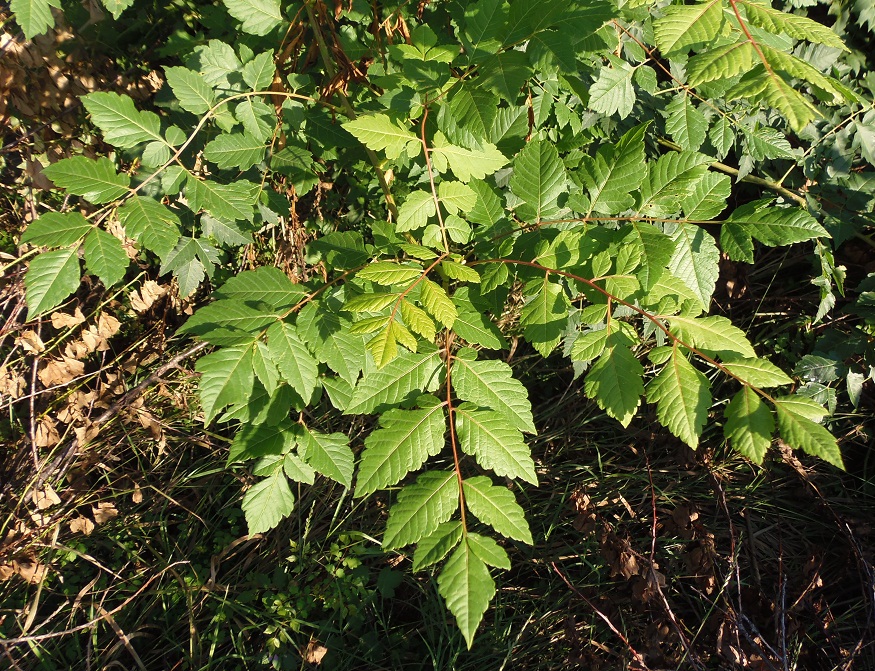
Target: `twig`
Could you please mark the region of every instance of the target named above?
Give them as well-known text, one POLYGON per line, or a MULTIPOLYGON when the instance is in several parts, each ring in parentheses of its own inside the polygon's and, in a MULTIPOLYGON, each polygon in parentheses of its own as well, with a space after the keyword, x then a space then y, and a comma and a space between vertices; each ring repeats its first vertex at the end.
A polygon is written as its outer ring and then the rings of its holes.
POLYGON ((637 652, 626 637, 616 627, 604 613, 603 613, 574 585, 570 581, 557 566, 555 562, 551 561, 550 563, 554 570, 568 587, 592 609, 608 626, 611 630, 622 642, 627 648, 632 655, 634 663, 639 664, 642 671, 649 671, 649 667, 645 663, 643 655, 637 652))
POLYGON ((25 643, 31 643, 50 639, 57 638, 88 629, 103 620, 107 619, 107 616, 112 616, 119 612, 139 596, 157 579, 173 567, 179 565, 191 563, 187 561, 177 561, 161 570, 161 571, 147 580, 134 594, 129 597, 121 604, 115 608, 83 624, 61 631, 52 632, 44 634, 12 638, 7 639, 3 641, 4 645, 19 645, 25 643))
MULTIPOLYGON (((173 368, 177 367, 179 363, 208 346, 208 342, 199 342, 174 357, 158 368, 150 375, 116 401, 93 422, 94 425, 102 425, 112 418, 124 407, 140 396, 150 386, 161 379, 164 374, 173 368)), ((39 471, 35 486, 37 488, 41 487, 43 483, 57 474, 63 475, 68 467, 74 453, 79 446, 79 439, 74 437, 65 447, 57 457, 47 464, 39 471)))
MULTIPOLYGON (((651 583, 655 588, 662 602, 664 609, 682 644, 685 652, 684 657, 689 659, 694 668, 701 669, 700 661, 694 651, 689 641, 660 586, 656 573, 655 566, 656 541, 658 520, 656 494, 649 457, 645 449, 644 453, 651 495, 652 518, 651 529, 651 547, 649 561, 649 576, 651 583)), ((682 659, 680 664, 684 664, 682 659)))

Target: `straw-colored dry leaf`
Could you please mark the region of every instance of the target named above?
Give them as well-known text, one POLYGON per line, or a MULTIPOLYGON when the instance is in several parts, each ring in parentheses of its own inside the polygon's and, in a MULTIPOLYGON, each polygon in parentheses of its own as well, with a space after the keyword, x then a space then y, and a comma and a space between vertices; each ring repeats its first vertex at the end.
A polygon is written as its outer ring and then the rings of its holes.
POLYGON ((14 560, 12 564, 15 572, 28 582, 34 584, 41 582, 45 576, 47 570, 47 566, 34 560, 21 559, 23 560, 14 560))
POLYGON ((38 354, 45 351, 45 346, 39 335, 34 330, 29 330, 21 333, 20 336, 14 341, 17 345, 21 346, 24 351, 29 354, 38 354))
POLYGON ((139 485, 135 483, 134 485, 134 489, 132 493, 132 501, 137 504, 143 502, 143 495, 142 490, 139 485))
POLYGON ((103 312, 98 319, 97 330, 97 334, 102 337, 108 339, 117 333, 120 328, 120 321, 111 315, 103 312))
POLYGON ((135 290, 131 292, 130 297, 131 305, 135 312, 139 313, 146 312, 156 301, 167 293, 167 287, 163 286, 152 280, 147 280, 139 290, 135 290))
POLYGON ((80 446, 85 446, 95 438, 99 433, 99 427, 94 423, 88 423, 83 426, 74 427, 74 431, 77 441, 80 446))
POLYGON ((304 657, 307 664, 320 665, 324 657, 327 653, 328 649, 320 644, 316 641, 311 639, 307 646, 304 657))
POLYGON ((65 356, 61 360, 55 359, 48 360, 38 373, 38 377, 45 387, 49 387, 66 384, 75 378, 85 373, 85 364, 73 357, 65 356))
POLYGON ((12 399, 16 399, 22 396, 26 391, 27 383, 23 376, 10 370, 0 371, 0 396, 6 396, 12 399))
POLYGON ((41 489, 37 489, 33 491, 33 501, 39 510, 44 510, 61 503, 61 500, 53 488, 49 484, 45 484, 41 489))
POLYGON ((61 312, 55 312, 50 315, 52 326, 56 329, 61 329, 74 327, 84 322, 85 318, 81 310, 77 307, 72 315, 61 312))
POLYGON ((95 527, 95 523, 88 518, 83 516, 79 516, 70 521, 69 528, 72 533, 81 533, 85 535, 90 535, 95 527))
POLYGON ((73 359, 81 359, 86 357, 90 353, 87 344, 81 340, 78 340, 67 343, 64 347, 63 354, 67 357, 73 359))
POLYGON ((38 447, 51 447, 60 442, 60 437, 55 420, 47 415, 39 420, 35 427, 34 444, 38 447))
POLYGON ((12 565, 4 563, 5 564, 0 564, 0 581, 6 581, 10 579, 15 575, 15 571, 12 565))
POLYGON ((94 326, 92 326, 85 330, 81 333, 82 341, 85 345, 89 353, 93 352, 97 350, 104 351, 108 348, 108 344, 105 338, 104 338, 98 334, 94 326))
POLYGON ((101 524, 111 520, 118 516, 118 511, 112 502, 100 502, 96 507, 92 507, 92 513, 96 524, 101 524))

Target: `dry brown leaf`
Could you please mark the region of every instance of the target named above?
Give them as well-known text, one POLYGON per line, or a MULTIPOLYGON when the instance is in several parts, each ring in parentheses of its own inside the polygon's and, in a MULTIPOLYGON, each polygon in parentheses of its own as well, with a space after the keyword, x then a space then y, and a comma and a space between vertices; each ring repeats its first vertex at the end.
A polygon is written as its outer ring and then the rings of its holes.
POLYGON ((74 431, 78 443, 80 447, 85 446, 99 434, 99 428, 97 424, 88 422, 85 426, 75 427, 74 431))
POLYGON ((64 350, 64 355, 69 358, 76 359, 85 358, 90 352, 86 343, 81 340, 76 340, 65 345, 64 350))
POLYGON ((111 315, 103 313, 98 317, 97 334, 102 337, 108 339, 117 333, 120 328, 120 321, 111 315))
POLYGON ((45 484, 42 489, 34 490, 33 495, 34 502, 39 510, 44 510, 61 503, 61 499, 49 484, 45 484))
POLYGON ((56 445, 60 440, 60 436, 58 431, 56 422, 51 417, 45 416, 39 420, 36 426, 34 438, 33 436, 34 444, 38 447, 50 447, 56 445))
POLYGON ((11 564, 7 564, 3 563, 5 564, 0 564, 0 581, 5 581, 10 579, 15 574, 15 570, 11 564))
POLYGON ((311 640, 308 644, 305 654, 305 661, 309 664, 320 665, 322 660, 329 650, 316 641, 311 639, 311 640))
POLYGON ((131 305, 135 312, 141 313, 149 310, 156 301, 167 293, 167 287, 163 286, 152 280, 147 280, 139 290, 132 291, 130 295, 131 305))
POLYGON ((61 312, 55 312, 51 314, 51 320, 52 326, 56 329, 60 329, 77 326, 85 321, 84 315, 77 306, 73 315, 71 315, 61 312))
POLYGON ((111 520, 118 516, 118 511, 112 502, 100 502, 96 507, 92 507, 92 513, 96 524, 101 524, 111 520))
POLYGON ((105 338, 99 335, 93 325, 88 329, 83 331, 81 335, 82 341, 86 347, 89 353, 99 350, 103 351, 108 349, 108 344, 105 338))
POLYGON ((141 489, 139 485, 135 483, 134 486, 134 490, 132 494, 132 499, 134 503, 141 503, 143 500, 143 494, 141 489))
POLYGON ((20 561, 14 560, 12 564, 14 570, 25 580, 30 583, 34 584, 42 581, 45 576, 48 567, 34 560, 29 560, 25 559, 20 561))
POLYGON ((85 535, 90 535, 95 528, 95 524, 89 519, 83 516, 79 516, 70 521, 69 527, 71 532, 76 533, 82 533, 85 535))
POLYGON ((27 385, 26 380, 20 375, 10 370, 4 370, 0 372, 0 394, 15 399, 21 397, 25 392, 27 385))
POLYGON ((50 359, 46 363, 38 373, 38 377, 45 387, 49 387, 66 384, 78 376, 84 374, 85 370, 85 364, 77 359, 70 357, 63 357, 62 360, 50 359))
POLYGON ((21 346, 27 354, 38 354, 45 351, 45 346, 39 335, 35 331, 29 330, 23 332, 15 341, 16 344, 21 346))

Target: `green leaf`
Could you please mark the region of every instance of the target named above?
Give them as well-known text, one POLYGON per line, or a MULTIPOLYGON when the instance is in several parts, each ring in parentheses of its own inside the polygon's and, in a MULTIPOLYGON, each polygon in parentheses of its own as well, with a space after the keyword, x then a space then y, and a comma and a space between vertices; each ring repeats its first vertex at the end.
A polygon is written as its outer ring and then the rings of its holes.
POLYGON ((517 503, 513 494, 508 488, 494 485, 489 477, 483 476, 477 476, 464 480, 463 487, 465 502, 470 512, 483 522, 490 525, 499 533, 506 537, 531 545, 533 541, 522 507, 517 503))
POLYGON ((471 551, 485 563, 488 565, 507 570, 511 569, 511 564, 506 552, 494 539, 474 533, 467 533, 466 540, 471 551))
POLYGON ((280 383, 280 376, 275 364, 272 359, 266 344, 258 340, 253 351, 253 367, 255 375, 258 380, 270 396, 273 396, 280 383))
POLYGON ((632 222, 630 234, 627 239, 633 240, 639 244, 641 249, 641 256, 640 267, 636 275, 644 289, 649 290, 662 274, 673 255, 675 250, 675 243, 671 238, 660 231, 654 225, 644 222, 632 222))
POLYGON ((124 10, 131 6, 135 0, 101 0, 103 5, 110 11, 114 19, 118 19, 124 10))
POLYGON ((681 200, 688 194, 691 187, 707 173, 710 158, 700 153, 683 151, 665 154, 649 166, 648 179, 643 182, 641 189, 641 203, 637 210, 643 214, 656 217, 666 216, 679 211, 681 200))
POLYGON ((54 247, 71 245, 77 242, 92 229, 92 224, 79 213, 75 212, 60 213, 56 212, 48 212, 31 222, 22 236, 20 242, 41 246, 49 246, 54 247))
POLYGON ((305 402, 309 403, 318 384, 318 363, 299 336, 295 327, 285 322, 273 324, 267 331, 268 347, 272 358, 284 380, 294 389, 305 402))
POLYGON ((361 116, 356 119, 342 124, 343 128, 349 132, 370 149, 377 151, 385 151, 387 158, 392 159, 398 159, 404 149, 411 159, 417 156, 421 148, 421 142, 416 135, 399 122, 394 121, 384 114, 374 114, 376 115, 361 116))
POLYGON ((266 35, 282 23, 283 19, 279 0, 222 0, 230 15, 242 23, 242 30, 248 34, 261 36, 266 35))
POLYGON ((510 425, 504 415, 492 410, 479 410, 465 404, 455 409, 456 426, 462 449, 468 454, 474 456, 480 466, 494 471, 497 475, 518 478, 537 485, 537 476, 534 469, 534 462, 519 430, 510 425))
POLYGON ((805 210, 795 207, 784 208, 775 206, 765 207, 762 201, 756 201, 736 209, 725 221, 740 226, 751 236, 768 246, 783 246, 822 237, 829 237, 829 233, 805 210))
POLYGON ((444 289, 429 279, 425 278, 420 283, 420 301, 425 308, 430 314, 447 328, 453 328, 458 312, 453 302, 447 295, 444 289))
POLYGON ((219 255, 217 250, 203 240, 195 238, 181 238, 177 245, 165 256, 159 269, 160 275, 172 271, 179 284, 179 291, 182 296, 188 296, 195 290, 204 279, 207 269, 211 272, 213 266, 219 262, 219 255))
POLYGON ((671 235, 672 239, 675 243, 675 250, 667 268, 695 293, 703 308, 707 312, 719 273, 719 257, 720 253, 712 236, 702 228, 691 224, 679 223, 671 235))
POLYGON ((590 195, 590 206, 588 214, 595 212, 607 214, 616 214, 634 206, 634 200, 630 194, 638 188, 646 177, 644 138, 647 124, 641 124, 626 133, 616 145, 603 144, 593 157, 583 156, 579 174, 590 195))
POLYGON ((693 104, 689 96, 685 93, 677 96, 668 104, 665 110, 668 116, 666 123, 666 130, 677 144, 686 150, 696 151, 704 142, 708 128, 708 122, 704 115, 693 104))
POLYGON ((698 86, 702 84, 721 79, 728 79, 742 73, 749 72, 759 59, 753 44, 749 40, 744 40, 705 51, 692 57, 689 61, 687 69, 687 77, 689 86, 698 86))
POLYGON ((81 97, 84 106, 91 115, 92 122, 102 130, 104 141, 118 148, 132 148, 144 142, 156 141, 166 147, 166 143, 160 132, 160 119, 155 113, 137 110, 130 96, 107 92, 96 92, 81 97))
POLYGON ((498 54, 482 65, 477 84, 484 89, 492 92, 513 105, 516 103, 520 90, 533 73, 525 54, 515 50, 507 50, 498 54))
POLYGON ((643 367, 628 347, 615 345, 608 348, 593 366, 585 378, 584 388, 586 395, 597 402, 600 407, 626 427, 630 424, 644 392, 644 387, 642 381, 643 367))
POLYGON ((61 249, 40 254, 31 261, 25 276, 26 302, 28 306, 28 321, 47 312, 62 303, 67 297, 78 289, 80 284, 80 272, 78 256, 75 249, 61 249))
POLYGON ((475 179, 483 179, 506 165, 508 161, 504 155, 491 143, 482 143, 480 148, 472 150, 450 144, 439 130, 435 135, 430 154, 439 171, 444 172, 447 165, 458 179, 465 183, 475 179))
POLYGON ((214 217, 207 213, 202 213, 200 220, 203 235, 213 239, 220 245, 235 246, 248 244, 252 244, 254 241, 250 232, 244 232, 237 222, 220 219, 214 217))
POLYGON ((610 59, 613 67, 601 67, 598 77, 589 89, 590 97, 588 107, 594 111, 610 116, 616 113, 622 119, 626 118, 631 112, 636 99, 636 95, 632 84, 633 68, 623 61, 614 57, 610 59))
POLYGON ((107 158, 91 159, 84 156, 76 156, 71 158, 63 159, 45 168, 42 173, 58 187, 66 189, 73 194, 81 196, 93 204, 103 204, 120 198, 129 192, 130 177, 125 174, 117 174, 113 163, 107 158))
POLYGON ((281 469, 277 472, 252 486, 245 494, 241 506, 246 518, 248 529, 250 535, 269 531, 278 525, 280 521, 293 512, 295 500, 288 483, 287 477, 281 469))
POLYGON ((174 67, 165 67, 165 73, 166 79, 181 107, 185 110, 197 115, 202 115, 209 111, 215 102, 215 92, 206 82, 201 74, 185 67, 178 66, 174 67))
POLYGON ((348 438, 342 433, 325 434, 305 429, 303 435, 299 441, 299 452, 304 460, 318 472, 346 487, 351 489, 354 466, 354 456, 348 445, 348 438))
POLYGON ((694 368, 678 348, 674 348, 672 356, 663 369, 647 386, 647 400, 651 403, 657 403, 657 419, 676 436, 695 450, 698 445, 698 438, 706 421, 711 400, 710 387, 707 379, 701 372, 694 368))
POLYGON ((378 261, 370 264, 356 274, 359 279, 368 280, 380 285, 387 286, 406 284, 422 275, 422 268, 399 264, 387 261, 378 261))
POLYGON ((396 502, 390 510, 383 541, 383 549, 388 550, 414 543, 436 531, 441 523, 447 522, 459 506, 459 482, 455 472, 427 471, 419 476, 416 483, 408 485, 402 489, 396 502))
POLYGON ((790 446, 797 449, 801 449, 807 453, 818 457, 844 471, 844 466, 842 456, 836 439, 826 428, 806 417, 793 411, 793 405, 776 399, 775 406, 777 413, 777 420, 780 436, 790 446))
POLYGON ((275 455, 279 456, 291 450, 297 442, 297 435, 289 421, 284 421, 277 424, 259 424, 255 425, 244 423, 236 434, 231 444, 227 461, 228 465, 238 462, 275 455))
POLYGON ((438 184, 438 195, 441 202, 450 214, 456 214, 459 212, 467 212, 473 208, 477 201, 477 193, 469 186, 460 182, 450 181, 445 181, 438 184))
POLYGON ((438 578, 438 591, 444 599, 448 609, 454 616, 470 650, 473 638, 487 608, 495 593, 495 584, 485 563, 472 551, 467 542, 463 542, 455 551, 447 562, 438 578))
POLYGON ((464 287, 456 291, 452 300, 457 311, 453 326, 454 331, 466 341, 472 344, 477 344, 490 349, 500 350, 506 348, 506 342, 502 333, 488 315, 471 301, 468 287, 464 287))
POLYGON ((456 261, 442 261, 440 267, 443 272, 448 278, 466 282, 475 283, 479 284, 481 280, 479 274, 475 269, 457 262, 456 261))
POLYGON ((363 496, 396 484, 410 472, 417 470, 423 465, 429 456, 435 456, 443 449, 445 442, 446 421, 442 404, 436 403, 430 407, 418 410, 407 410, 393 409, 382 414, 380 418, 381 428, 371 433, 365 441, 365 449, 362 454, 356 485, 356 496, 363 496))
POLYGON ((263 141, 251 135, 243 133, 223 133, 207 144, 204 149, 204 155, 206 159, 216 164, 220 169, 238 168, 243 171, 264 160, 265 146, 263 141))
POLYGON ((290 452, 284 455, 283 464, 283 470, 287 477, 295 481, 310 485, 314 484, 315 480, 316 471, 295 454, 290 452))
POLYGON ((60 0, 12 0, 8 6, 25 35, 26 39, 31 40, 36 36, 44 33, 55 24, 51 11, 51 7, 61 8, 60 0))
POLYGON ((738 0, 738 4, 745 8, 747 18, 751 23, 773 33, 783 33, 793 38, 822 44, 845 51, 849 51, 840 38, 829 28, 809 18, 781 11, 773 8, 766 3, 753 0, 738 0))
POLYGON ((775 422, 772 414, 754 391, 749 387, 745 386, 736 394, 727 406, 724 412, 726 420, 723 433, 734 449, 755 463, 761 464, 770 445, 775 428, 775 422))
POLYGON ((174 212, 162 204, 151 198, 135 196, 126 201, 118 210, 118 215, 125 228, 127 234, 147 249, 157 254, 163 260, 175 246, 180 236, 180 220, 174 212))
POLYGON ((610 334, 610 330, 606 328, 592 331, 581 334, 575 339, 570 352, 570 357, 573 361, 588 362, 600 356, 604 350, 607 344, 607 339, 610 334))
POLYGON ((204 415, 204 422, 207 426, 225 406, 236 403, 251 396, 254 385, 254 375, 252 361, 252 346, 237 346, 220 349, 199 359, 195 368, 201 375, 199 386, 199 394, 204 415))
MULTIPOLYGON (((246 63, 242 69, 242 76, 246 84, 254 91, 258 91, 267 90, 273 82, 276 69, 274 62, 274 55, 273 51, 267 51, 259 54, 254 58, 246 63)), ((277 3, 277 10, 279 6, 277 3)))
POLYGON ((402 299, 400 305, 400 312, 405 324, 410 330, 419 335, 424 339, 429 342, 434 340, 436 333, 436 326, 433 320, 423 310, 409 302, 408 300, 402 299))
POLYGON ((696 348, 719 352, 731 352, 746 358, 755 358, 756 354, 742 330, 732 324, 730 320, 721 316, 712 316, 696 318, 677 315, 666 318, 670 321, 672 333, 685 343, 696 348))
POLYGON ((367 372, 358 383, 348 406, 344 414, 367 414, 384 405, 396 405, 407 399, 414 398, 424 392, 435 390, 439 383, 439 372, 444 364, 437 349, 431 352, 418 354, 404 351, 383 368, 367 372))
POLYGON ((814 422, 820 422, 823 418, 827 416, 828 412, 821 404, 814 400, 805 396, 797 394, 777 398, 776 401, 779 401, 786 410, 806 418, 814 422))
POLYGON ((745 383, 758 388, 768 388, 790 384, 794 381, 782 371, 782 370, 767 360, 758 358, 724 360, 722 365, 745 383))
POLYGON ((683 196, 680 203, 687 219, 695 221, 709 220, 719 215, 726 207, 732 186, 729 176, 707 171, 702 178, 696 181, 689 193, 683 196))
POLYGON ((538 294, 522 308, 520 322, 524 329, 524 335, 527 341, 544 357, 548 356, 559 343, 567 322, 570 304, 562 287, 557 283, 550 282, 545 275, 542 287, 538 294))
POLYGON ((514 378, 510 366, 500 360, 471 360, 461 357, 454 357, 451 375, 453 390, 460 399, 497 412, 517 430, 534 434, 537 433, 534 423, 527 391, 520 381, 514 378))
POLYGON ((451 521, 440 524, 435 532, 425 537, 420 540, 414 553, 413 564, 413 571, 418 571, 442 560, 459 542, 462 538, 463 532, 461 522, 457 521, 451 521))
POLYGON ((93 229, 86 237, 84 241, 85 263, 87 271, 100 278, 105 288, 110 288, 124 277, 129 263, 129 259, 123 248, 120 240, 114 236, 100 229, 93 229))
POLYGON ((436 212, 435 200, 432 194, 422 190, 418 190, 413 192, 407 197, 398 210, 398 218, 396 228, 396 232, 402 232, 420 229, 427 224, 429 218, 435 216, 436 212))
MULTIPOLYGON (((255 98, 251 98, 241 101, 235 108, 235 116, 241 123, 246 133, 260 141, 264 142, 272 136, 276 121, 272 108, 265 103, 255 98)), ((274 168, 275 155, 271 162, 271 167, 274 168)))
POLYGON ((728 116, 721 116, 714 124, 709 132, 709 139, 714 147, 717 151, 717 157, 721 159, 726 156, 733 145, 735 140, 735 135, 733 131, 732 124, 728 116))
POLYGON ((253 220, 253 205, 255 198, 252 192, 252 184, 245 181, 240 181, 229 184, 221 184, 208 180, 201 180, 190 173, 186 182, 186 195, 189 201, 189 206, 195 213, 205 209, 217 218, 235 221, 240 220, 253 220))
POLYGON ((555 214, 559 211, 557 204, 558 197, 566 191, 566 175, 564 166, 554 145, 548 142, 534 140, 526 145, 514 160, 510 188, 526 205, 517 207, 518 214, 527 221, 539 221, 555 214))
POLYGON ((247 344, 256 341, 264 328, 277 322, 278 316, 272 306, 251 301, 245 301, 238 298, 230 298, 216 301, 199 309, 178 331, 180 334, 189 333, 218 346, 227 346, 247 344))
POLYGON ((262 302, 279 309, 287 308, 296 305, 307 295, 308 291, 305 286, 293 283, 283 271, 274 267, 263 267, 250 271, 244 271, 229 280, 215 292, 216 299, 229 298, 234 298, 245 301, 262 302))
POLYGON ((655 41, 663 55, 687 50, 696 45, 704 45, 715 40, 724 30, 723 5, 721 0, 709 0, 706 2, 684 6, 673 5, 666 8, 662 17, 654 22, 653 28, 655 41))

